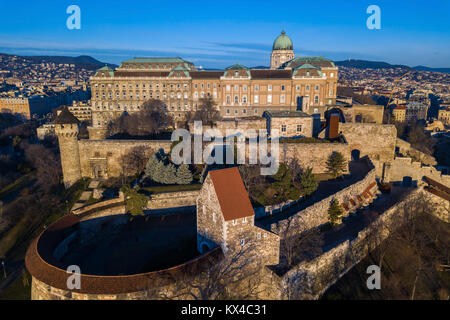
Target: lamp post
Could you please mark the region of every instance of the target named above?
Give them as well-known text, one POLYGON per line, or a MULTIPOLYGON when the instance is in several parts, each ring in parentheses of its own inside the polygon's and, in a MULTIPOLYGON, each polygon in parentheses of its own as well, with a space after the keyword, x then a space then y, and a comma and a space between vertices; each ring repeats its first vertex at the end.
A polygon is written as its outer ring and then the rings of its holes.
POLYGON ((4 277, 6 280, 7 274, 6 273, 5 264, 4 260, 2 260, 2 264, 4 273, 4 277))

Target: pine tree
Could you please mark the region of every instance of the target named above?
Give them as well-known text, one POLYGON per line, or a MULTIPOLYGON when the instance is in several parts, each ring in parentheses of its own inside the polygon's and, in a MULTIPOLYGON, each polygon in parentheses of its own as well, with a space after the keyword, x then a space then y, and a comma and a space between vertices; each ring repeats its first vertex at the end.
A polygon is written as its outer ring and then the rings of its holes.
POLYGON ((156 153, 153 153, 150 157, 147 163, 145 170, 144 179, 148 177, 148 178, 153 179, 155 172, 156 167, 158 163, 158 159, 156 153))
POLYGON ((329 218, 329 222, 332 227, 333 227, 341 223, 342 219, 343 210, 337 199, 333 199, 330 205, 328 212, 329 218))
POLYGON ((189 171, 189 167, 187 164, 183 164, 181 165, 180 165, 177 171, 177 184, 184 185, 190 184, 192 182, 193 178, 193 176, 190 170, 189 171))
POLYGON ((175 167, 171 162, 163 167, 162 174, 163 172, 162 178, 160 182, 166 184, 176 184, 177 182, 176 169, 175 167))
POLYGON ((339 152, 333 152, 330 156, 326 163, 326 168, 327 166, 328 172, 333 176, 331 177, 336 178, 340 176, 345 170, 347 165, 343 155, 339 152))
POLYGON ((162 161, 158 161, 154 167, 151 178, 154 181, 160 183, 164 183, 165 171, 165 167, 163 162, 162 161))
POLYGON ((302 188, 302 192, 304 196, 308 196, 310 195, 317 190, 319 184, 315 176, 312 172, 312 168, 308 167, 307 169, 303 171, 300 177, 300 184, 302 188))

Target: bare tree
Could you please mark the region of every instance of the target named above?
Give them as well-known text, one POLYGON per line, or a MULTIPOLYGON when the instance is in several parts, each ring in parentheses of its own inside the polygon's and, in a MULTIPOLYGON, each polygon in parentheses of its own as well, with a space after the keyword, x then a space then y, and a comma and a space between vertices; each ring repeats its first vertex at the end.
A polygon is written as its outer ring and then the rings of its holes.
POLYGON ((212 97, 205 97, 200 100, 200 104, 192 119, 191 120, 201 121, 204 123, 203 124, 212 126, 213 125, 215 121, 217 121, 221 119, 220 112, 215 102, 212 97))
POLYGON ((169 115, 166 104, 159 100, 152 99, 145 102, 141 107, 141 111, 129 114, 130 113, 125 112, 118 118, 109 122, 107 129, 108 136, 111 136, 119 134, 133 136, 141 136, 157 134, 162 132, 173 126, 173 118, 169 115))
POLYGON ((126 153, 121 156, 119 160, 122 168, 122 173, 123 177, 129 177, 139 173, 143 172, 147 163, 149 155, 153 151, 143 146, 136 146, 126 153))
POLYGON ((239 246, 234 250, 231 249, 224 254, 223 259, 217 261, 201 272, 194 274, 188 272, 176 275, 172 277, 173 286, 152 290, 152 294, 156 294, 156 298, 167 299, 205 300, 234 299, 255 299, 261 291, 261 277, 256 276, 261 270, 260 262, 257 258, 254 249, 253 241, 248 241, 243 247, 239 246))

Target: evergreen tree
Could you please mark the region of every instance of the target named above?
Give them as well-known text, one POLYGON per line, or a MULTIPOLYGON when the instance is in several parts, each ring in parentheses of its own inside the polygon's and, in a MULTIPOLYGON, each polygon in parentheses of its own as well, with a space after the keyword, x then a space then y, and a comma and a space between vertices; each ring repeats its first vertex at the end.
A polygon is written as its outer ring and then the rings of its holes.
POLYGON ((340 176, 345 170, 347 165, 343 155, 339 152, 333 152, 330 156, 326 163, 326 168, 327 166, 328 172, 333 176, 331 177, 336 178, 340 176))
POLYGON ((160 182, 160 183, 167 184, 176 184, 177 182, 176 169, 175 167, 171 162, 163 167, 162 173, 162 178, 160 182))
POLYGON ((328 212, 329 217, 329 221, 330 225, 334 227, 335 226, 341 223, 342 219, 343 210, 337 199, 333 199, 330 205, 328 212))
POLYGON ((156 182, 160 183, 164 183, 165 171, 164 173, 165 167, 165 166, 163 162, 162 161, 158 161, 156 164, 152 173, 151 179, 156 182))
POLYGON ((299 198, 300 194, 299 190, 294 186, 292 184, 291 174, 289 168, 284 163, 280 163, 278 172, 273 176, 274 182, 270 185, 276 190, 278 197, 279 201, 294 200, 299 198))
POLYGON ((144 179, 148 177, 148 178, 153 179, 155 172, 156 167, 158 163, 158 159, 156 153, 153 153, 150 157, 147 163, 145 170, 144 179))
POLYGON ((304 196, 308 196, 310 195, 317 190, 319 184, 315 176, 312 172, 312 168, 308 167, 307 169, 303 171, 300 177, 300 184, 302 188, 302 192, 304 196))
POLYGON ((189 167, 187 164, 183 164, 181 165, 180 165, 177 171, 177 184, 184 185, 190 184, 192 182, 193 178, 193 176, 190 170, 189 171, 189 167))

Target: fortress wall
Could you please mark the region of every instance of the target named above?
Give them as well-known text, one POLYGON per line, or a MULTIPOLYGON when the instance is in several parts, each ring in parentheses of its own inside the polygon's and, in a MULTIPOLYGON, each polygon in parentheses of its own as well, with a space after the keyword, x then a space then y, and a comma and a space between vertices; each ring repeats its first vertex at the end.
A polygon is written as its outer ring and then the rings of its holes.
POLYGON ((434 157, 426 154, 412 147, 411 148, 411 144, 401 139, 397 138, 396 142, 396 146, 398 149, 399 153, 400 153, 405 156, 411 156, 415 158, 421 160, 419 161, 425 165, 433 166, 438 164, 437 163, 434 157))
POLYGON ((199 195, 200 191, 196 189, 195 191, 191 191, 173 192, 153 194, 151 195, 146 208, 148 210, 171 208, 183 207, 194 206, 196 205, 196 200, 199 195))
POLYGON ((407 199, 397 203, 381 215, 367 228, 359 232, 356 238, 343 242, 316 258, 310 261, 304 261, 286 273, 280 280, 280 295, 288 293, 296 288, 302 288, 300 294, 302 298, 311 299, 317 299, 332 285, 359 262, 383 240, 387 238, 394 228, 398 227, 402 224, 404 211, 402 209, 403 205, 412 198, 420 196, 424 191, 420 189, 416 189, 409 195, 407 199), (376 238, 371 236, 377 234, 376 238))
POLYGON ((347 141, 349 148, 349 153, 353 150, 360 150, 360 157, 369 156, 376 168, 376 172, 378 177, 382 176, 383 163, 392 161, 395 156, 395 151, 397 136, 395 125, 383 125, 367 123, 339 123, 339 129, 347 141))
MULTIPOLYGON (((375 182, 376 174, 376 169, 372 169, 363 179, 348 187, 322 200, 299 212, 287 219, 272 224, 270 228, 274 233, 281 235, 287 227, 296 229, 298 233, 301 233, 318 227, 328 222, 328 210, 332 200, 337 199, 341 205, 344 203, 348 203, 350 199, 356 199, 357 196, 360 195, 375 182)), ((344 217, 348 216, 349 212, 344 210, 344 217)), ((377 187, 373 186, 372 191, 376 188, 377 191, 377 187)))
POLYGON ((407 157, 397 157, 391 162, 390 175, 390 181, 403 181, 403 177, 410 177, 419 184, 421 183, 423 176, 427 176, 445 185, 450 186, 450 175, 442 175, 435 167, 423 165, 419 162, 414 162, 411 158, 407 157))
POLYGON ((351 160, 351 153, 347 144, 339 143, 282 143, 280 146, 280 161, 285 162, 296 157, 302 167, 309 167, 313 168, 313 173, 322 173, 327 172, 326 163, 330 156, 334 152, 338 152, 342 153, 347 162, 351 160))
POLYGON ((80 140, 79 142, 81 169, 83 177, 87 177, 94 178, 94 167, 99 166, 104 170, 106 170, 108 177, 116 177, 120 176, 122 169, 120 162, 120 157, 133 149, 134 147, 143 146, 147 148, 153 152, 163 148, 166 152, 170 152, 171 141, 143 140, 80 140))

